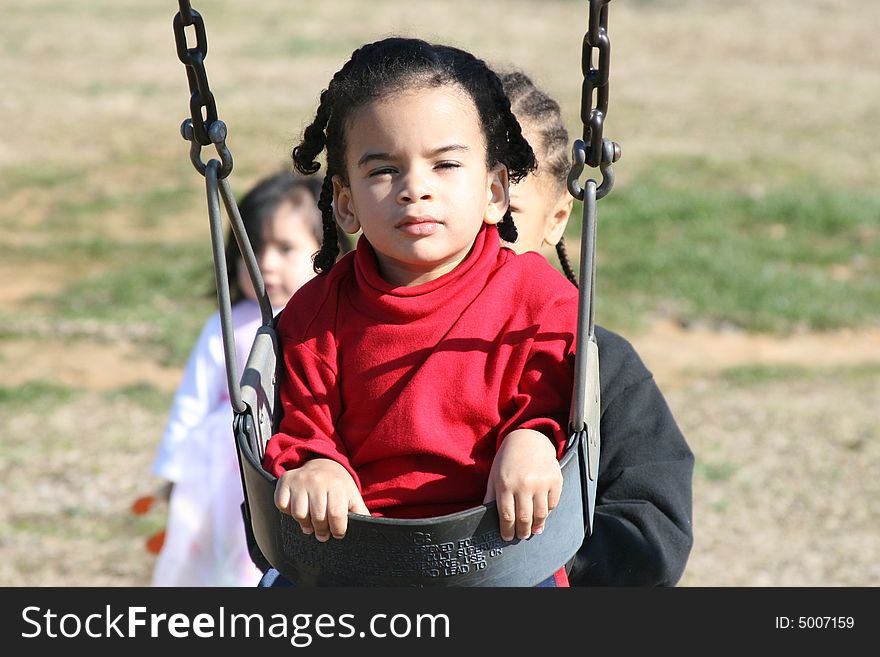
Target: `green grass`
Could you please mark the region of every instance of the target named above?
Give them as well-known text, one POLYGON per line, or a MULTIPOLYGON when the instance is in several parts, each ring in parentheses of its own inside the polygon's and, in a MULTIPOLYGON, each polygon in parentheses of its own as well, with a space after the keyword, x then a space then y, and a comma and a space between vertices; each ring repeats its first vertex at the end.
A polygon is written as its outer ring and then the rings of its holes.
POLYGON ((72 282, 59 295, 43 297, 62 317, 133 320, 146 319, 159 320, 163 310, 191 307, 194 298, 207 297, 210 273, 202 246, 193 244, 144 244, 140 245, 117 245, 112 259, 117 261, 127 254, 127 263, 115 267, 109 272, 100 272, 72 282))
POLYGON ((110 401, 123 400, 133 403, 147 410, 159 413, 167 412, 172 402, 173 394, 169 392, 163 391, 158 389, 154 386, 146 383, 140 383, 104 393, 105 397, 110 401))
MULTIPOLYGON (((194 341, 201 326, 216 306, 209 241, 168 243, 160 242, 127 243, 96 237, 83 240, 62 240, 42 245, 14 249, 0 247, 0 256, 22 264, 41 259, 70 268, 70 283, 57 291, 34 295, 25 306, 30 313, 59 320, 92 320, 110 325, 141 324, 155 329, 150 343, 159 359, 166 363, 182 364, 194 341)), ((11 333, 8 327, 2 334, 11 333)))
POLYGON ((111 514, 96 514, 94 510, 87 507, 64 508, 58 515, 36 514, 18 515, 11 518, 4 528, 0 529, 0 539, 10 540, 14 538, 31 537, 50 538, 69 540, 93 539, 102 542, 110 541, 120 536, 138 536, 147 537, 165 526, 165 515, 157 513, 143 516, 111 514))
MULTIPOLYGON (((80 403, 85 396, 81 389, 51 381, 38 379, 26 381, 20 384, 0 387, 0 416, 11 417, 26 415, 44 416, 61 406, 80 403)), ((0 459, 8 467, 14 468, 32 456, 35 450, 39 451, 43 436, 10 436, 8 440, 0 441, 0 459)), ((52 436, 51 445, 52 450, 62 450, 72 448, 82 437, 61 433, 52 436)))
POLYGON ((736 467, 729 463, 722 462, 720 463, 709 463, 699 459, 695 462, 694 469, 694 475, 708 481, 727 481, 736 471, 736 467))
POLYGON ((292 34, 278 34, 274 37, 275 32, 274 25, 267 25, 267 32, 263 32, 239 47, 235 56, 244 60, 244 56, 283 57, 324 57, 341 60, 360 44, 350 39, 333 38, 332 33, 314 37, 292 34))
MULTIPOLYGON (((686 322, 729 323, 747 330, 785 333, 798 327, 819 330, 875 324, 880 318, 880 287, 876 284, 880 270, 880 195, 874 192, 809 188, 785 188, 768 192, 762 197, 707 187, 669 188, 648 177, 613 192, 598 204, 596 321, 614 326, 631 325, 647 314, 663 312, 686 322)), ((580 234, 581 210, 576 208, 566 234, 571 239, 580 234)))
POLYGON ((716 513, 720 514, 724 514, 728 509, 730 505, 729 501, 724 498, 717 500, 713 501, 710 505, 711 510, 716 513))
POLYGON ((15 406, 25 406, 31 409, 38 409, 49 408, 73 401, 80 393, 77 389, 52 382, 38 380, 36 381, 29 381, 17 386, 0 387, 0 407, 9 409, 15 406))
POLYGON ((855 366, 812 367, 778 364, 753 364, 723 369, 719 374, 719 378, 733 385, 742 386, 748 386, 754 384, 803 380, 808 381, 824 380, 831 381, 868 379, 880 375, 880 364, 869 363, 855 366))
MULTIPOLYGON (((189 180, 180 180, 172 184, 160 187, 153 187, 142 189, 129 202, 136 208, 140 222, 145 225, 161 225, 163 221, 168 215, 181 213, 189 208, 193 200, 194 194, 194 187, 189 180)), ((208 221, 206 216, 204 235, 209 236, 208 221)))
MULTIPOLYGON (((190 208, 194 199, 193 186, 182 180, 170 184, 143 188, 133 191, 115 188, 111 191, 90 188, 79 183, 73 174, 68 175, 64 172, 48 173, 42 179, 34 176, 33 180, 44 180, 47 188, 58 187, 58 193, 51 197, 43 197, 40 202, 44 208, 39 228, 56 235, 98 233, 96 220, 106 216, 123 220, 139 227, 161 226, 170 216, 175 216, 190 208)), ((28 176, 7 185, 13 188, 27 185, 28 176)), ((209 234, 206 226, 205 235, 209 234)))
POLYGON ((81 167, 54 165, 24 165, 3 167, 3 174, 0 178, 0 191, 5 195, 21 190, 27 190, 40 189, 43 193, 52 192, 64 187, 72 188, 86 179, 86 173, 81 167))
POLYGON ((43 303, 53 308, 56 315, 63 318, 78 319, 90 318, 110 322, 133 322, 151 324, 158 333, 152 344, 160 349, 166 362, 181 362, 191 348, 200 327, 212 311, 214 302, 209 255, 205 251, 206 244, 146 244, 139 246, 120 246, 113 259, 127 253, 127 264, 116 266, 112 272, 102 272, 73 282, 59 294, 44 298, 43 303))

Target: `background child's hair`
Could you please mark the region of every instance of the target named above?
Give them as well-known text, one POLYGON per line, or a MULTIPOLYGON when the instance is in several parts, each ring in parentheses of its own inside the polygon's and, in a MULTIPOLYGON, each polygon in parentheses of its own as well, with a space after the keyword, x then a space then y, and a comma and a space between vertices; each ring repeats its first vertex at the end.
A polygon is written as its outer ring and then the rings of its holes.
MULTIPOLYGON (((314 178, 297 176, 288 171, 282 171, 261 180, 241 198, 238 204, 245 230, 255 254, 259 255, 262 248, 264 227, 273 217, 278 208, 285 202, 291 202, 296 208, 305 203, 317 203, 320 193, 320 184, 314 178)), ((243 299, 244 295, 238 282, 238 271, 241 261, 241 253, 230 228, 227 228, 225 256, 232 304, 243 299)), ((307 220, 318 244, 322 243, 323 233, 320 216, 317 212, 303 211, 302 216, 307 220)))
MULTIPOLYGON (((415 88, 434 88, 453 83, 466 91, 475 104, 486 140, 488 166, 492 167, 500 163, 507 167, 511 182, 517 182, 535 168, 534 153, 522 133, 499 78, 483 61, 463 50, 409 38, 391 37, 364 46, 354 51, 348 61, 334 76, 321 95, 314 121, 304 130, 302 142, 292 151, 294 165, 301 174, 314 174, 321 166, 315 159, 326 149, 327 164, 319 200, 323 223, 324 237, 321 250, 314 261, 315 272, 326 273, 332 267, 338 254, 336 247, 338 233, 332 207, 332 177, 337 174, 345 181, 345 130, 353 112, 365 104, 389 94, 415 88)), ((508 242, 516 241, 516 230, 508 208, 499 226, 500 236, 508 242)))
MULTIPOLYGON (((526 124, 537 137, 537 143, 532 144, 536 154, 538 174, 547 173, 550 184, 554 185, 554 192, 560 194, 567 192, 567 180, 571 167, 569 134, 563 122, 559 104, 544 92, 536 87, 532 80, 522 71, 514 70, 500 76, 505 91, 510 100, 512 110, 521 123, 526 124)), ((562 268, 567 278, 577 286, 577 281, 570 263, 563 237, 555 246, 562 268)))

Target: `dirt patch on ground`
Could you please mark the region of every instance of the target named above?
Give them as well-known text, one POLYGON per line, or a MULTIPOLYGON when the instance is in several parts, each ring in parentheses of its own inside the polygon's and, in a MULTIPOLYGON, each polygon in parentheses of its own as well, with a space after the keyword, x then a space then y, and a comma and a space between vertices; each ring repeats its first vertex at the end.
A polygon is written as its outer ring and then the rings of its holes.
POLYGON ((43 263, 36 267, 28 268, 27 274, 23 276, 21 265, 6 264, 0 263, 0 280, 7 281, 15 281, 14 285, 0 285, 0 310, 13 310, 26 300, 37 295, 55 293, 70 276, 70 268, 66 265, 54 265, 43 263))
POLYGON ((845 330, 823 333, 803 333, 784 337, 731 330, 721 332, 703 328, 685 328, 673 321, 662 320, 654 323, 648 330, 633 336, 631 341, 663 387, 678 386, 696 377, 714 374, 732 368, 754 365, 785 366, 823 369, 871 364, 880 364, 880 328, 857 330, 845 330))
POLYGON ((716 381, 697 381, 667 394, 670 405, 695 454, 694 501, 694 548, 681 584, 687 586, 880 586, 880 534, 877 530, 880 513, 880 415, 875 405, 880 393, 880 376, 847 377, 833 375, 827 378, 731 385, 716 381))
POLYGON ((155 360, 142 355, 137 345, 129 343, 102 344, 80 340, 72 343, 62 343, 45 340, 20 339, 0 341, 0 362, 3 366, 3 385, 7 387, 20 385, 29 381, 48 381, 67 386, 94 391, 113 390, 139 384, 147 384, 163 391, 173 391, 180 382, 181 372, 180 368, 168 368, 160 366, 155 360))

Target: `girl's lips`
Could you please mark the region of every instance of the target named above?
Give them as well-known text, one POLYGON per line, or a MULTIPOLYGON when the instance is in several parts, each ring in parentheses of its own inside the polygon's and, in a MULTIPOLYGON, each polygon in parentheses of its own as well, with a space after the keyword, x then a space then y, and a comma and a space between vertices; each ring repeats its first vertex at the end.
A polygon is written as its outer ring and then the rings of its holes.
POLYGON ((436 232, 440 225, 440 221, 430 218, 415 218, 411 219, 406 219, 398 224, 397 227, 402 232, 409 235, 420 236, 430 235, 436 232))

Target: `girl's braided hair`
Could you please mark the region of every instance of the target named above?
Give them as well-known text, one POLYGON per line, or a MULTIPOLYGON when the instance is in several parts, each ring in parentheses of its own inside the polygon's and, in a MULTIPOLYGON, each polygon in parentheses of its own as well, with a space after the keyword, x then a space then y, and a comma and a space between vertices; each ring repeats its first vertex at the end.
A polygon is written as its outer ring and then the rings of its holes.
MULTIPOLYGON (((560 108, 557 102, 535 86, 532 80, 523 72, 516 70, 500 75, 504 89, 510 100, 514 113, 539 136, 539 143, 533 145, 537 153, 537 167, 539 173, 547 173, 557 192, 562 193, 566 189, 567 179, 571 166, 569 151, 569 135, 562 119, 560 108)), ((577 285, 577 280, 567 254, 564 237, 555 246, 562 269, 566 276, 573 284, 577 285)))
MULTIPOLYGON (((326 168, 319 199, 323 225, 323 246, 313 261, 316 273, 327 273, 338 257, 337 228, 332 209, 332 177, 337 174, 346 181, 344 154, 346 146, 345 130, 353 112, 367 103, 408 89, 433 88, 453 84, 464 90, 473 101, 478 113, 487 148, 487 164, 490 168, 502 163, 507 168, 510 182, 518 182, 536 167, 534 152, 523 136, 501 81, 484 61, 461 49, 428 43, 419 39, 391 37, 361 47, 355 51, 322 92, 314 120, 304 131, 301 143, 293 149, 292 155, 295 168, 305 175, 315 174, 321 166, 315 159, 326 149, 326 168)), ((500 237, 510 243, 517 239, 516 229, 508 207, 499 226, 500 237)))

